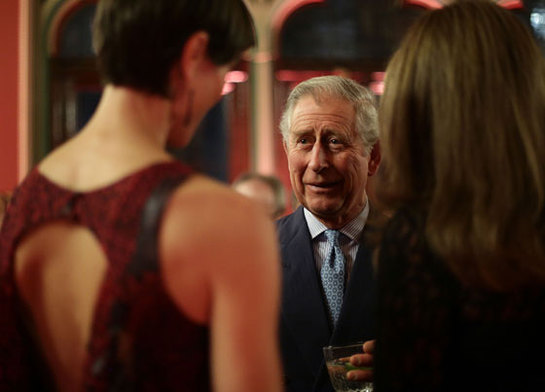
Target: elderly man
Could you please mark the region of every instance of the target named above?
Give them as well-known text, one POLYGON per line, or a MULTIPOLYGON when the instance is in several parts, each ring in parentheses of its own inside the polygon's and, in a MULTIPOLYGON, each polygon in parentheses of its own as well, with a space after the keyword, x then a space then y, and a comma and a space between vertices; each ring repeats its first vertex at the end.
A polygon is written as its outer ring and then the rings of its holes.
POLYGON ((301 205, 295 212, 279 220, 277 226, 283 261, 283 294, 280 330, 286 390, 290 392, 333 391, 323 359, 322 348, 328 345, 362 342, 374 338, 373 310, 375 299, 375 283, 373 278, 371 250, 366 241, 370 229, 367 223, 373 212, 366 194, 367 177, 376 173, 380 160, 376 106, 374 96, 366 89, 350 79, 334 76, 326 76, 307 80, 296 86, 289 96, 280 126, 288 161, 291 182, 296 196, 301 205))

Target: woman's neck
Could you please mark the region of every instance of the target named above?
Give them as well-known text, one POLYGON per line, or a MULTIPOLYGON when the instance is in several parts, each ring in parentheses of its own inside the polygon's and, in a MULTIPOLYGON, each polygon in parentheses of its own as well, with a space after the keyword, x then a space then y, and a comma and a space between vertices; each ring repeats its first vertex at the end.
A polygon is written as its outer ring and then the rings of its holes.
POLYGON ((171 103, 168 99, 148 94, 129 88, 108 85, 104 90, 102 98, 96 111, 86 127, 92 132, 103 134, 109 138, 130 140, 131 144, 139 143, 164 149, 167 141, 170 128, 170 119, 171 103))

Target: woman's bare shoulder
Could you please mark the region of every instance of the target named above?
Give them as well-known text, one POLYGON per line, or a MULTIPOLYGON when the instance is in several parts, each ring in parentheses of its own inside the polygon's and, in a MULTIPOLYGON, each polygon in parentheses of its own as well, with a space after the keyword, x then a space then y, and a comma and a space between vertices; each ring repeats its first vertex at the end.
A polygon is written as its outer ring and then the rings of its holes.
POLYGON ((217 253, 226 252, 228 248, 244 248, 249 253, 253 253, 255 247, 264 246, 275 238, 272 222, 260 206, 253 201, 235 192, 227 186, 216 181, 202 176, 193 176, 176 191, 168 205, 162 227, 162 235, 167 249, 176 253, 197 251, 202 254, 208 254, 212 257, 217 253))
POLYGON ((278 283, 278 255, 274 225, 263 209, 253 201, 232 191, 229 187, 204 177, 192 177, 177 190, 169 203, 162 223, 159 242, 161 263, 167 287, 175 302, 189 315, 199 322, 204 322, 208 319, 209 301, 222 290, 228 292, 222 298, 247 298, 249 293, 256 294, 258 298, 274 294, 278 283), (245 278, 243 283, 240 278, 241 273, 245 278))
MULTIPOLYGON (((202 176, 193 176, 177 190, 169 207, 169 212, 181 218, 199 217, 202 224, 208 224, 215 219, 219 223, 226 219, 234 219, 231 224, 243 223, 247 220, 252 220, 264 218, 266 216, 253 201, 235 192, 228 186, 212 179, 202 176)), ((198 224, 198 222, 193 221, 193 223, 198 224)))

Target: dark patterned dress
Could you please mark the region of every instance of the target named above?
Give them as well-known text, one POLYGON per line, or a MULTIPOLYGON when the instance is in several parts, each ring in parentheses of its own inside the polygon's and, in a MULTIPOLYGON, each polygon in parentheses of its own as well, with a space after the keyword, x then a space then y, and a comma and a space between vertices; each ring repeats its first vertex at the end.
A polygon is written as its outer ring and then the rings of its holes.
POLYGON ((430 251, 423 234, 424 215, 413 211, 401 210, 392 219, 384 232, 379 259, 379 287, 378 330, 375 363, 375 392, 400 391, 545 391, 545 287, 535 287, 504 293, 493 292, 466 287, 457 280, 443 261, 430 251))
POLYGON ((53 390, 51 377, 35 340, 32 322, 24 313, 15 285, 13 259, 15 247, 26 234, 43 224, 57 220, 66 220, 89 228, 101 245, 109 263, 105 278, 102 284, 95 309, 84 374, 85 391, 209 391, 208 328, 194 323, 181 313, 167 294, 160 278, 156 256, 156 231, 162 207, 171 190, 191 174, 189 169, 176 161, 152 165, 106 187, 91 192, 79 193, 67 190, 51 182, 34 169, 16 191, 4 222, 0 239, 0 391, 53 390), (153 202, 146 202, 152 193, 156 194, 153 202))

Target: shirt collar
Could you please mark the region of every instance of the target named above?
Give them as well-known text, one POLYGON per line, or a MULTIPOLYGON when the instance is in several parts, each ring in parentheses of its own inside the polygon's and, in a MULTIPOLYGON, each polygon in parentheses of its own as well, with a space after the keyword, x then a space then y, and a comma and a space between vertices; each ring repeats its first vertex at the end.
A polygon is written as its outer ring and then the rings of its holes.
MULTIPOLYGON (((340 229, 338 230, 352 240, 358 239, 364 227, 369 214, 369 204, 367 201, 362 211, 351 221, 340 229)), ((303 207, 305 219, 311 236, 313 240, 328 229, 325 225, 308 210, 303 207)))

